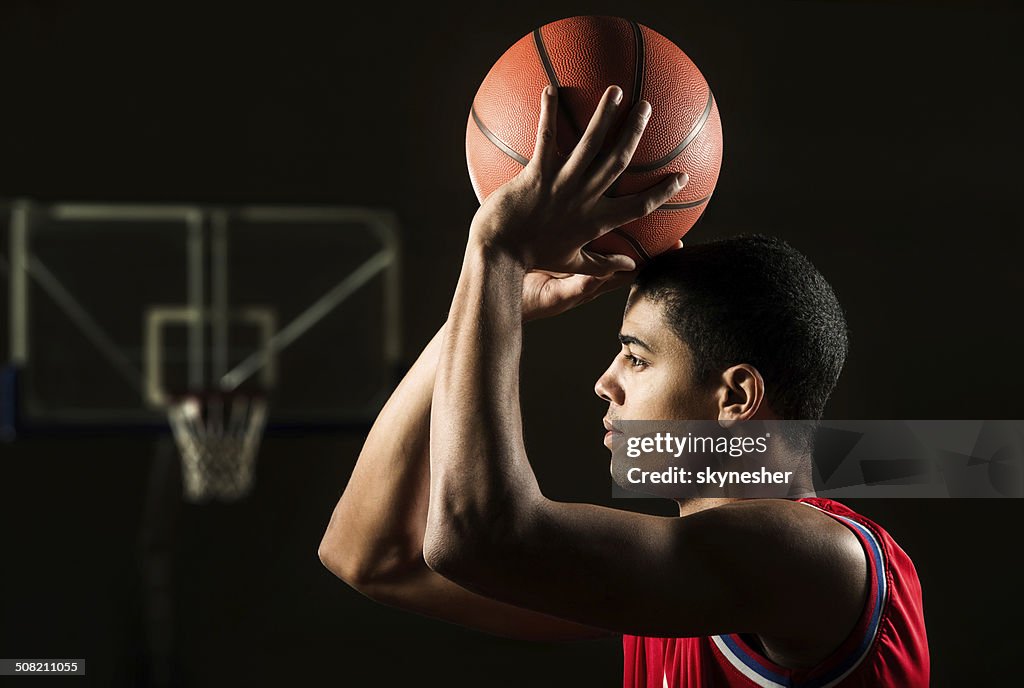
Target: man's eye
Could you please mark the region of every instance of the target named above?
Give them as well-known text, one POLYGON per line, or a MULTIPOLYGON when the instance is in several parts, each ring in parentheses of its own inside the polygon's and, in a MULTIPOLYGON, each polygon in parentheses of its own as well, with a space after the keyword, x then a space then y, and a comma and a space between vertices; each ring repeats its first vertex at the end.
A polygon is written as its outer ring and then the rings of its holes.
POLYGON ((641 367, 642 368, 648 364, 644 361, 631 354, 625 353, 623 355, 633 368, 641 367))

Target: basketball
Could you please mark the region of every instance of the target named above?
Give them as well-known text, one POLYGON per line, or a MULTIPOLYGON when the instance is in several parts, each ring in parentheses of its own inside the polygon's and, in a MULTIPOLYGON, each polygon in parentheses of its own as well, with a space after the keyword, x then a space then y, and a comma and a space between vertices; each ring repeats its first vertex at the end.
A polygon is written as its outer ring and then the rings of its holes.
MULTIPOLYGON (((722 153, 722 135, 719 114, 712 92, 700 71, 679 47, 657 32, 635 22, 615 17, 583 16, 559 20, 540 27, 511 46, 491 68, 474 97, 467 127, 467 161, 474 191, 481 202, 522 170, 532 156, 539 119, 541 91, 549 84, 558 90, 557 146, 559 155, 567 159, 580 139, 607 86, 619 85, 624 94, 620 125, 633 105, 645 98, 652 106, 652 116, 628 168, 608 191, 611 196, 627 195, 648 189, 670 174, 686 172, 690 180, 675 197, 647 216, 605 234, 587 247, 594 251, 629 255, 640 264, 671 247, 693 227, 707 205, 719 176, 722 153)), ((614 128, 609 140, 618 138, 614 128)))

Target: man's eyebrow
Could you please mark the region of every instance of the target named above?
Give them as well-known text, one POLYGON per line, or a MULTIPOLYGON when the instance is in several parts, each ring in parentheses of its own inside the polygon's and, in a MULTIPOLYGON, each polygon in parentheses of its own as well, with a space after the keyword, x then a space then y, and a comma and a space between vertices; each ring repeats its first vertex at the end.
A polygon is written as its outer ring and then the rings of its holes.
POLYGON ((619 332, 618 337, 621 344, 626 345, 636 345, 646 350, 651 353, 655 352, 648 344, 636 337, 631 335, 625 335, 619 332))

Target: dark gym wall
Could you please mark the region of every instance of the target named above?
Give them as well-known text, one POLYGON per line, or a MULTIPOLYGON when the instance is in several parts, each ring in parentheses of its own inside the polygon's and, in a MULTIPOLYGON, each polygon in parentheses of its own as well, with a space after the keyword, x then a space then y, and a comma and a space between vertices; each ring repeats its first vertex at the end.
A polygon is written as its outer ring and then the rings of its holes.
MULTIPOLYGON (((698 64, 714 90, 722 112, 726 154, 718 190, 687 242, 753 231, 778 234, 809 255, 833 283, 850 319, 853 349, 827 414, 835 418, 1021 418, 1017 354, 1024 346, 1016 315, 1022 298, 1020 179, 1020 10, 936 2, 478 3, 456 11, 427 2, 417 7, 331 5, 100 7, 97 3, 6 1, 0 7, 0 73, 6 97, 0 112, 0 197, 48 200, 163 201, 355 204, 394 207, 404 223, 406 351, 411 358, 442 322, 461 258, 459 249, 476 204, 465 170, 463 133, 471 97, 489 66, 515 40, 543 22, 574 14, 627 14, 674 39, 698 64)), ((0 574, 0 656, 83 656, 95 685, 155 685, 162 675, 186 686, 295 684, 390 685, 445 679, 448 685, 617 685, 622 660, 616 642, 548 646, 497 640, 381 607, 350 591, 319 566, 315 547, 357 454, 361 437, 268 438, 252 499, 233 507, 174 507, 174 493, 149 491, 154 472, 175 459, 152 438, 134 435, 34 440, 0 446, 0 534, 9 547, 0 574), (161 570, 174 593, 174 608, 148 613, 140 553, 163 538, 173 556, 161 570), (173 533, 140 533, 148 507, 175 513, 173 533), (174 621, 167 643, 146 628, 157 612, 174 621)), ((850 503, 888 528, 915 560, 923 582, 935 685, 996 684, 1008 675, 1022 637, 1009 624, 1021 611, 1004 536, 1023 515, 1019 502, 906 500, 850 503)), ((594 381, 613 354, 623 296, 615 294, 566 316, 529 327, 523 371, 523 401, 531 460, 552 497, 610 502, 594 381)), ((628 506, 665 512, 666 506, 647 501, 628 506)))

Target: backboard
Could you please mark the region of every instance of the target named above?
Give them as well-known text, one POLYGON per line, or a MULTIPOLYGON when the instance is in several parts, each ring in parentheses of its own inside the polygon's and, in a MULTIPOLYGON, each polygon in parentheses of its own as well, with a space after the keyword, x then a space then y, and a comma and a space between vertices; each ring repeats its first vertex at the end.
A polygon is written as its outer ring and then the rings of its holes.
POLYGON ((166 427, 166 403, 176 395, 199 390, 248 391, 268 395, 270 430, 340 428, 371 421, 391 390, 399 360, 399 246, 397 222, 391 212, 359 208, 38 203, 19 199, 6 205, 0 225, 0 268, 5 365, 0 382, 0 433, 166 427))

